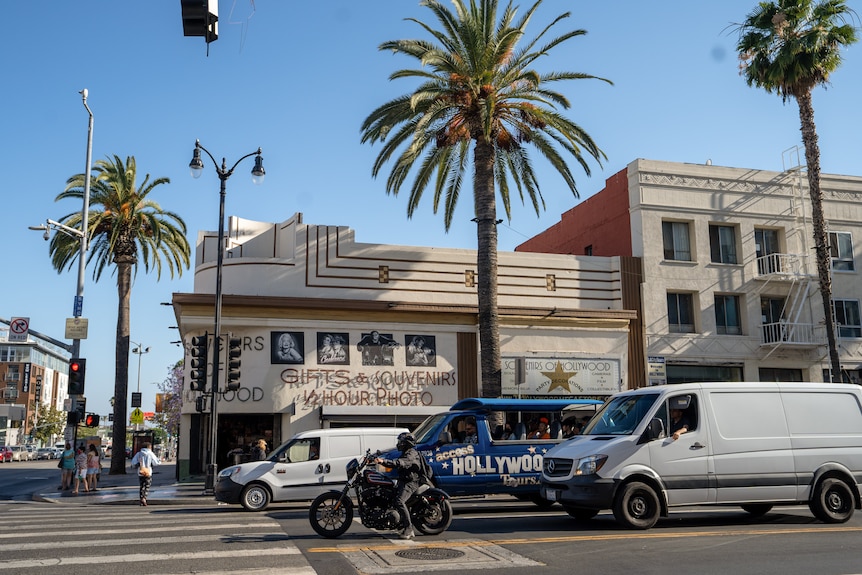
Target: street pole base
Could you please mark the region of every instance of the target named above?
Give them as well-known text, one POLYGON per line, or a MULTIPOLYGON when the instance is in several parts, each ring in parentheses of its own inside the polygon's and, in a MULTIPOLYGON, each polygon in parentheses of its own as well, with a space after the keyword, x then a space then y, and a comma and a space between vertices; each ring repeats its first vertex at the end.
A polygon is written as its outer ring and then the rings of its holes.
POLYGON ((210 495, 214 494, 214 489, 215 479, 217 472, 217 464, 208 464, 206 470, 204 491, 206 495, 210 495))

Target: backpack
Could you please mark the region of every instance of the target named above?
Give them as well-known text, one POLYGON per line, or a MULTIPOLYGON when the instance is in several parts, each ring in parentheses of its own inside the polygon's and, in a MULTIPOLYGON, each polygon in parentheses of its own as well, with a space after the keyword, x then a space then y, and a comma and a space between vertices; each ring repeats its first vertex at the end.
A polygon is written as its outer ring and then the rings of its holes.
POLYGON ((420 475, 423 482, 433 486, 434 485, 433 478, 433 469, 427 461, 425 457, 420 454, 420 458, 422 463, 420 470, 420 475))

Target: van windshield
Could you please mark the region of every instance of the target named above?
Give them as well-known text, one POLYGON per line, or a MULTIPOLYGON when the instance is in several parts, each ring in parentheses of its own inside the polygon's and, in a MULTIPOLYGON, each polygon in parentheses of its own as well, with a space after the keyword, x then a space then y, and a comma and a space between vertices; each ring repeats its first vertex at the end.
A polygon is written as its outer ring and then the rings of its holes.
POLYGON ((653 394, 643 394, 623 396, 612 399, 603 405, 599 412, 591 419, 581 434, 586 435, 627 435, 632 433, 647 414, 659 396, 659 393, 653 394))
POLYGON ((433 432, 438 428, 440 422, 447 417, 447 413, 443 413, 435 415, 429 416, 422 424, 413 431, 413 434, 416 439, 417 444, 423 444, 436 442, 437 438, 433 436, 433 432))

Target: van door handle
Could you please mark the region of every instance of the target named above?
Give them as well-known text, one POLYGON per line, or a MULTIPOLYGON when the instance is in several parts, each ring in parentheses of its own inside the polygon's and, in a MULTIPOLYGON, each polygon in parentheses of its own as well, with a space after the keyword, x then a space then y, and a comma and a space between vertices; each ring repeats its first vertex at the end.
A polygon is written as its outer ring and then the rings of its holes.
POLYGON ((322 463, 317 465, 316 472, 318 474, 320 474, 324 472, 322 463))
POLYGON ((325 473, 330 473, 330 464, 326 464, 325 467, 325 473))
POLYGON ((701 449, 705 447, 705 445, 704 445, 699 442, 695 442, 695 443, 691 445, 691 449, 701 449))

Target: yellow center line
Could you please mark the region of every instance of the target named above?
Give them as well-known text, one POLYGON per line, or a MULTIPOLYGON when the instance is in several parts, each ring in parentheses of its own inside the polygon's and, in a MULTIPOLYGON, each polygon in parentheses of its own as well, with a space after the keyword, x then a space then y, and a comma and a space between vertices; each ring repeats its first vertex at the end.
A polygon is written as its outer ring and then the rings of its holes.
MULTIPOLYGON (((663 532, 638 532, 618 534, 575 535, 535 538, 517 538, 486 540, 445 541, 428 543, 410 547, 410 549, 433 548, 476 547, 495 545, 514 545, 587 541, 685 538, 698 537, 760 536, 809 533, 862 532, 862 527, 818 527, 775 529, 716 531, 663 532)), ((368 551, 387 551, 405 549, 404 545, 391 544, 367 545, 331 547, 315 547, 307 549, 307 553, 338 553, 368 551)))

